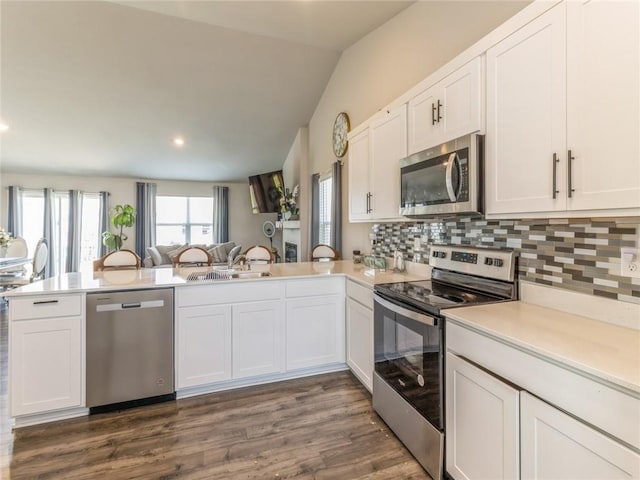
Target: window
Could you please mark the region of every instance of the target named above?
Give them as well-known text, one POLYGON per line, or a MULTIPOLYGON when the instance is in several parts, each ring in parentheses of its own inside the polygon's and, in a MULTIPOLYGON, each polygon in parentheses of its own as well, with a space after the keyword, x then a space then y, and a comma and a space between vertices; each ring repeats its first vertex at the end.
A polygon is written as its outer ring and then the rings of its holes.
POLYGON ((320 180, 319 185, 319 243, 330 245, 331 243, 331 223, 332 201, 332 177, 328 177, 320 180))
MULTIPOLYGON (((81 193, 81 225, 70 225, 69 208, 69 193, 65 191, 56 191, 53 195, 53 246, 50 251, 53 261, 54 270, 50 275, 57 275, 66 271, 67 256, 74 253, 69 251, 69 228, 80 229, 80 263, 88 263, 97 258, 101 239, 101 235, 99 222, 100 202, 99 193, 81 193)), ((22 212, 22 236, 27 243, 29 254, 33 255, 38 240, 44 236, 44 190, 36 190, 24 189, 21 194, 22 212)))
POLYGON ((38 240, 43 237, 44 219, 44 192, 41 190, 30 190, 26 189, 21 191, 22 209, 22 236, 27 243, 29 253, 34 252, 38 240))
POLYGON ((162 196, 156 196, 156 242, 161 245, 182 244, 213 244, 213 201, 211 197, 162 196))

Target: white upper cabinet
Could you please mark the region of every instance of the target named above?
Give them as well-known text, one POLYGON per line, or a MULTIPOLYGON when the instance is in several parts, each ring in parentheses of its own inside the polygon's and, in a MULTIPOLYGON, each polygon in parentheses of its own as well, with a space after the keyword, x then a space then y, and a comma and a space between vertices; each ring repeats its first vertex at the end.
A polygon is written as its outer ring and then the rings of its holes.
POLYGON ((562 2, 487 50, 486 204, 487 215, 553 213, 570 216, 583 215, 588 211, 618 210, 616 214, 635 214, 640 207, 639 75, 640 67, 640 2, 609 2, 602 0, 562 2))
POLYGON ((371 123, 370 130, 370 158, 372 173, 372 195, 370 203, 373 219, 390 219, 399 218, 400 196, 400 173, 399 160, 407 156, 407 105, 403 104, 396 108, 388 111, 385 115, 371 123))
POLYGON ((349 195, 349 215, 350 221, 357 221, 368 220, 370 213, 370 190, 369 151, 369 130, 366 129, 349 140, 348 173, 349 195))
POLYGON ((403 104, 377 116, 366 129, 350 138, 348 166, 349 184, 349 218, 350 222, 399 219, 400 191, 399 160, 407 156, 407 105, 403 104))
POLYGON ((408 106, 408 155, 482 129, 482 99, 481 95, 482 87, 482 63, 481 58, 477 57, 409 101, 408 106))
POLYGON ((562 210, 566 210, 565 144, 566 106, 565 7, 561 3, 487 51, 486 193, 486 214, 562 210))
POLYGON ((639 208, 640 202, 640 1, 586 1, 567 1, 567 148, 572 155, 571 185, 574 190, 569 197, 568 208, 578 210, 608 208, 639 208))

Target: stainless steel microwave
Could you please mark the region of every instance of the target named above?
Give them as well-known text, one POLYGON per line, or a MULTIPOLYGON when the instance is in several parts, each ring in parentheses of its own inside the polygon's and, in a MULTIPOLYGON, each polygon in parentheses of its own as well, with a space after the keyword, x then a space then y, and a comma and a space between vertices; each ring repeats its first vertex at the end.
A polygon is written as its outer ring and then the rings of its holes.
POLYGON ((439 215, 468 213, 473 214, 481 214, 483 207, 481 182, 483 151, 483 135, 471 134, 414 154, 400 161, 401 192, 400 207, 400 214, 404 216, 422 218, 439 215))

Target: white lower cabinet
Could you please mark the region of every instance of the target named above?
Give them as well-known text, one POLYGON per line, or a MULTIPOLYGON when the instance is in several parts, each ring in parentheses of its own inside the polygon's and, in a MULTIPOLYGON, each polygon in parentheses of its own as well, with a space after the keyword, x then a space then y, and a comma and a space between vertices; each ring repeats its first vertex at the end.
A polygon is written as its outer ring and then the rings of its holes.
MULTIPOLYGON (((519 349, 508 346, 447 320, 446 388, 446 471, 456 480, 496 479, 575 480, 581 479, 605 480, 640 479, 640 454, 624 445, 612 435, 592 426, 584 419, 568 414, 544 400, 553 397, 558 388, 571 389, 575 382, 563 367, 536 359, 536 368, 530 363, 532 356, 519 349), (499 377, 492 371, 512 372, 505 378, 499 377), (541 385, 528 379, 545 377, 541 385), (524 388, 534 389, 535 396, 524 388), (523 386, 517 388, 511 382, 523 386)), ((590 385, 585 396, 574 395, 569 403, 562 397, 556 397, 568 411, 579 411, 579 404, 588 404, 591 410, 598 410, 600 415, 616 408, 620 419, 610 423, 612 431, 616 431, 615 423, 632 421, 629 415, 624 415, 626 394, 618 392, 613 396, 600 396, 606 387, 586 378, 590 385)))
POLYGON ((346 361, 351 370, 369 391, 372 391, 372 383, 374 364, 373 345, 374 347, 373 328, 374 324, 372 290, 348 280, 347 285, 346 316, 346 361))
POLYGON ((84 406, 84 343, 83 339, 84 323, 84 295, 79 294, 71 295, 54 295, 28 296, 10 299, 9 318, 9 386, 10 416, 16 417, 46 413, 53 411, 77 408, 84 406))
POLYGON ((521 416, 522 478, 539 480, 610 479, 640 479, 640 456, 614 440, 558 409, 523 391, 521 398, 521 416))
POLYGON ((344 363, 345 357, 344 295, 331 294, 322 296, 291 298, 287 299, 286 305, 286 369, 290 370, 313 367, 335 363, 344 363))
POLYGON ((11 376, 10 401, 12 417, 39 413, 66 408, 80 407, 83 402, 82 393, 82 317, 61 317, 11 322, 10 330, 11 340, 10 361, 11 376))
POLYGON ((446 357, 446 459, 446 469, 456 480, 471 479, 519 479, 519 391, 461 358, 447 352, 446 357))
POLYGON ((231 337, 231 330, 232 307, 228 305, 203 306, 179 308, 176 321, 177 360, 176 365, 176 383, 178 389, 203 385, 231 378, 231 337))
POLYGON ((284 335, 284 323, 282 301, 271 301, 234 305, 232 311, 232 364, 233 378, 242 378, 284 371, 283 352, 282 346, 284 335))

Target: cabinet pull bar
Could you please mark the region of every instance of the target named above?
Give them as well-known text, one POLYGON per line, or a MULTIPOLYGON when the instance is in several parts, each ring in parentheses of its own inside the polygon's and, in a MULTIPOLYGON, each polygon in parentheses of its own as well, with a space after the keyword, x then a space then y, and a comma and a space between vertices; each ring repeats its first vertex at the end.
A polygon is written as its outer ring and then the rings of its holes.
POLYGON ((559 192, 557 189, 557 165, 559 162, 559 160, 556 153, 553 153, 553 171, 552 192, 552 199, 556 199, 557 195, 559 192))
POLYGON ((432 104, 432 125, 435 125, 436 121, 436 106, 433 102, 432 104))
POLYGON ((33 305, 54 304, 55 304, 59 302, 59 300, 46 300, 41 301, 35 301, 34 300, 33 305))
POLYGON ((369 191, 367 194, 367 198, 366 213, 368 214, 372 212, 371 203, 371 199, 372 195, 369 191))
POLYGON ((440 101, 439 99, 437 102, 437 122, 439 123, 442 119, 441 113, 440 112, 441 108, 443 105, 440 101))
POLYGON ((567 163, 568 173, 568 197, 572 199, 572 195, 575 190, 572 185, 572 163, 575 158, 572 154, 572 150, 570 148, 568 151, 567 163))

